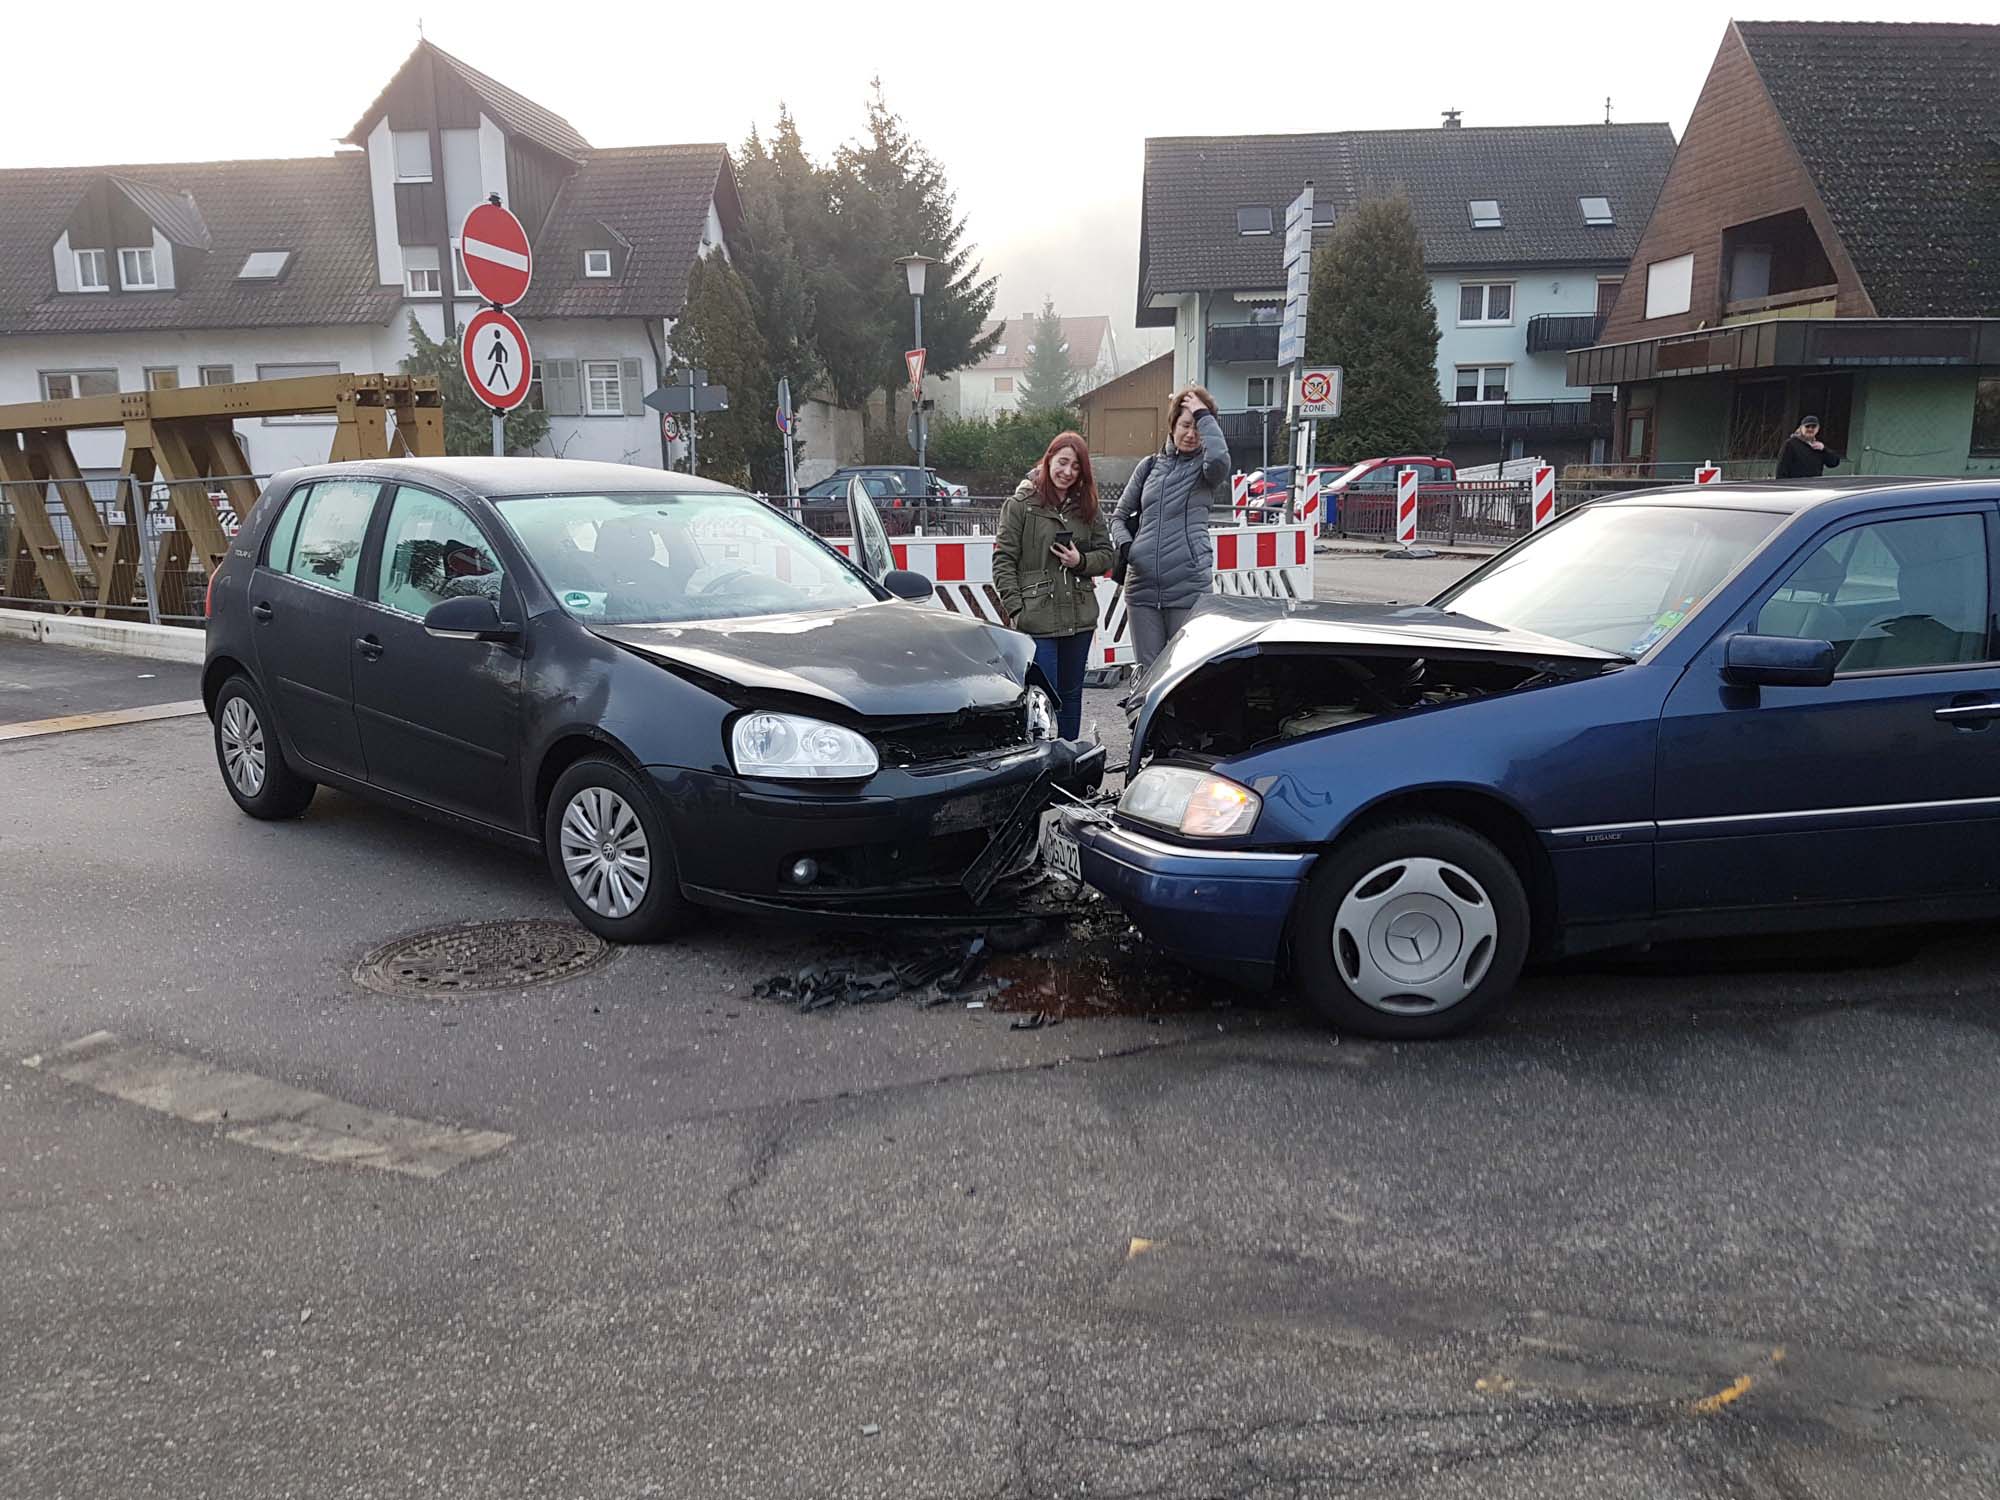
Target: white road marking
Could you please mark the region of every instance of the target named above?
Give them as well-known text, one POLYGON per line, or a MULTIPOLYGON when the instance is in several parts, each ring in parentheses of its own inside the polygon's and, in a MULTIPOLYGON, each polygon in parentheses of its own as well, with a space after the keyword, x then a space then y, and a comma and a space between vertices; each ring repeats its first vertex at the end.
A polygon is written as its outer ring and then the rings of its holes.
POLYGON ((0 725, 0 741, 26 738, 89 729, 205 714, 205 704, 200 700, 186 700, 179 702, 142 707, 72 715, 0 725))
POLYGON ((23 1059, 24 1065, 190 1123, 228 1126, 223 1135, 230 1141, 322 1162, 363 1166, 434 1180, 456 1166, 500 1150, 514 1139, 509 1133, 473 1130, 365 1109, 253 1074, 219 1068, 198 1058, 142 1042, 126 1043, 114 1033, 98 1030, 49 1055, 23 1059))
POLYGON ((475 239, 466 239, 462 245, 462 252, 466 257, 485 260, 511 269, 525 271, 531 267, 529 257, 510 249, 475 239))

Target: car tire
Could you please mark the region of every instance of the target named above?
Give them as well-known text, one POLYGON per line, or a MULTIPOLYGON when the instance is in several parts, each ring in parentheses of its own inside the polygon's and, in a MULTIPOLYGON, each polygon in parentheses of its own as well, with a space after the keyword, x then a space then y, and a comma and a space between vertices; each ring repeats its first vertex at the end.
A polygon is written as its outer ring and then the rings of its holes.
POLYGON ((1532 911, 1520 874, 1494 843, 1462 824, 1443 819, 1419 818, 1377 822, 1341 840, 1319 863, 1308 883, 1293 930, 1294 971, 1305 999, 1321 1017, 1345 1031, 1387 1040, 1431 1039, 1462 1031, 1493 1010, 1513 990, 1529 950, 1532 911))
POLYGON ((265 702, 257 688, 245 675, 230 676, 218 693, 213 707, 212 726, 217 762, 226 789, 242 811, 261 820, 288 820, 302 815, 318 790, 315 782, 296 773, 286 762, 265 702))
POLYGON ((680 889, 677 870, 664 820, 649 789, 624 763, 608 756, 592 755, 576 761, 557 779, 544 812, 544 846, 552 876, 578 922, 606 940, 624 944, 651 943, 667 938, 686 926, 691 911, 680 889))

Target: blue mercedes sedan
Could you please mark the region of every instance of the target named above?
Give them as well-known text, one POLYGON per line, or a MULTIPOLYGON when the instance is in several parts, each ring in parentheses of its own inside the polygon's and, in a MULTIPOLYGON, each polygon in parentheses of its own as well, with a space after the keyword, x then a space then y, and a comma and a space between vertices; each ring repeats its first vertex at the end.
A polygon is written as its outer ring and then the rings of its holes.
POLYGON ((1436 1037, 1462 1029, 1504 1000, 1528 959, 1670 939, 1990 919, 2000 912, 2000 484, 1878 480, 1725 486, 1649 493, 1585 506, 1502 554, 1423 607, 1365 607, 1222 598, 1206 602, 1136 688, 1129 781, 1114 812, 1068 814, 1085 879, 1122 905, 1151 939, 1191 964, 1255 983, 1287 975, 1324 1018, 1355 1032, 1390 1038, 1436 1037))

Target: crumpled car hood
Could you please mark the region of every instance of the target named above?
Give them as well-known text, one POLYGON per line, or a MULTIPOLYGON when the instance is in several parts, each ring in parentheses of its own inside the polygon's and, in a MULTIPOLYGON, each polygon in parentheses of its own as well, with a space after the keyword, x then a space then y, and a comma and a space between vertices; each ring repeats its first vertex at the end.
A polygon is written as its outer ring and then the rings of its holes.
POLYGON ((1021 698, 1033 653, 1030 639, 962 615, 906 604, 884 603, 852 609, 680 624, 592 626, 594 634, 673 666, 744 689, 816 698, 868 717, 940 715, 1010 704, 1021 698))
POLYGON ((1515 663, 1544 663, 1553 671, 1571 663, 1584 676, 1626 659, 1617 654, 1420 605, 1335 604, 1237 596, 1210 596, 1198 605, 1192 617, 1126 699, 1134 707, 1133 754, 1136 762, 1155 711, 1169 694, 1208 662, 1247 652, 1331 652, 1469 658, 1515 663))

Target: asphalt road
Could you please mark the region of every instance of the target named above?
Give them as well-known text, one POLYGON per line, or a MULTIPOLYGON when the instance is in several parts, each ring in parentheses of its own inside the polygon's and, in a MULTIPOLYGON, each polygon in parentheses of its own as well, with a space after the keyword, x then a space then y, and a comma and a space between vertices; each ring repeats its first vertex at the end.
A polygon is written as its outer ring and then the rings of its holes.
POLYGON ((750 993, 758 979, 830 955, 879 955, 884 940, 727 921, 562 984, 481 997, 389 999, 351 978, 369 948, 430 924, 562 913, 537 863, 332 794, 295 824, 255 824, 228 803, 199 717, 0 742, 0 1495, 12 1497, 695 1497, 1988 1496, 2000 1491, 2000 1097, 2000 938, 1958 933, 1877 965, 1609 965, 1531 978, 1513 1008, 1462 1042, 1402 1047, 1354 1042, 1155 963, 1109 928, 1044 965, 1044 982, 1097 975, 1167 1011, 1017 1031, 1008 1012, 907 1003, 803 1015, 750 993), (283 1155, 57 1076, 63 1045, 99 1031, 375 1113, 511 1136, 503 1147, 431 1180, 283 1155))

